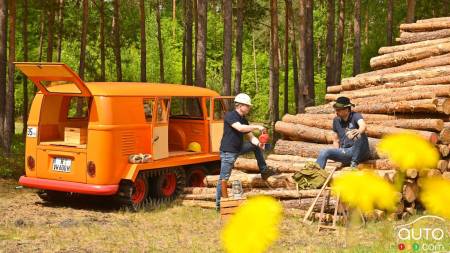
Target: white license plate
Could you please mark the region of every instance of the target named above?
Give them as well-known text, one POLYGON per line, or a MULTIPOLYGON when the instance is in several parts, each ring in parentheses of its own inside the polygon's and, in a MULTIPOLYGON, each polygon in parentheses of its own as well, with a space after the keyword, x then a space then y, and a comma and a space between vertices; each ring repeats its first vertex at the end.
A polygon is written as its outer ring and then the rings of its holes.
POLYGON ((72 160, 67 158, 58 158, 56 156, 53 160, 52 167, 53 171, 68 173, 70 173, 72 160))

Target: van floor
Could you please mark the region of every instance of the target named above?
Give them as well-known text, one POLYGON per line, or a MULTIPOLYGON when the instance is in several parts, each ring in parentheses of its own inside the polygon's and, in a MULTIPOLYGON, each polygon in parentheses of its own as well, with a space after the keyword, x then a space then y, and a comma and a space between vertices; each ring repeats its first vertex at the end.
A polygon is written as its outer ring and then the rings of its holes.
POLYGON ((169 151, 169 157, 178 156, 187 155, 191 155, 201 153, 203 152, 198 152, 186 151, 180 150, 182 151, 169 151))

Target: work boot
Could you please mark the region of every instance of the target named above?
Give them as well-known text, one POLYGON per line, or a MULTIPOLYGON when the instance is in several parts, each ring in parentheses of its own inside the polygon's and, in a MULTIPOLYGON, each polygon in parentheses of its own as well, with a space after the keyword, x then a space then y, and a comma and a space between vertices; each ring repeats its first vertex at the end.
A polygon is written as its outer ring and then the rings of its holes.
POLYGON ((262 171, 261 176, 263 180, 267 180, 270 176, 277 175, 281 174, 278 171, 268 168, 263 172, 262 171))

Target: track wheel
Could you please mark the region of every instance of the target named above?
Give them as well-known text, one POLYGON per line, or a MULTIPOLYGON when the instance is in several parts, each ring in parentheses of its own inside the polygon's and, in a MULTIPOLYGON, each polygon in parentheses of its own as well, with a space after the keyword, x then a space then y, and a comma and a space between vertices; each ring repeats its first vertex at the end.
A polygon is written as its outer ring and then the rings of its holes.
POLYGON ((206 175, 206 169, 205 169, 202 167, 196 167, 194 168, 186 168, 186 183, 188 187, 204 187, 205 185, 203 181, 206 175))
POLYGON ((141 208, 145 205, 147 196, 148 196, 149 191, 149 187, 148 178, 143 173, 139 173, 132 185, 131 192, 130 201, 131 199, 130 204, 133 210, 137 210, 141 208))
POLYGON ((168 169, 161 170, 157 175, 152 178, 152 198, 159 202, 168 202, 172 201, 178 197, 179 195, 183 193, 183 190, 186 184, 185 177, 185 173, 183 169, 179 168, 172 168, 168 169))

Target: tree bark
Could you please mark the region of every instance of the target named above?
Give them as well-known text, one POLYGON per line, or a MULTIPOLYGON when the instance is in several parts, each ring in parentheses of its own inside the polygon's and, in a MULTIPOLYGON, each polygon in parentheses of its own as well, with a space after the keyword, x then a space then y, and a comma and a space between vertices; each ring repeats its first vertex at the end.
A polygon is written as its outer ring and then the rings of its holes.
POLYGON ((345 0, 338 0, 339 2, 338 8, 339 12, 339 17, 337 34, 336 49, 336 58, 335 62, 336 70, 335 82, 334 85, 342 83, 341 82, 342 65, 343 55, 344 38, 345 28, 345 0))
POLYGON ((296 23, 292 5, 292 0, 287 0, 289 15, 291 19, 291 30, 292 30, 290 39, 291 43, 292 59, 293 72, 294 88, 295 112, 298 113, 299 107, 299 103, 305 104, 304 103, 303 92, 301 95, 300 92, 299 75, 298 71, 297 52, 296 28, 296 23))
MULTIPOLYGON (((228 181, 228 187, 231 187, 232 182, 235 180, 241 181, 242 187, 247 188, 264 188, 268 187, 275 188, 289 188, 294 189, 295 183, 292 178, 292 174, 282 174, 275 176, 269 177, 266 181, 262 179, 260 174, 248 174, 243 172, 237 171, 232 171, 231 175, 228 181)), ((220 175, 210 175, 205 177, 204 184, 208 187, 216 187, 220 175)))
POLYGON ((402 32, 400 33, 400 37, 395 40, 402 44, 414 43, 423 41, 432 40, 450 37, 450 29, 443 29, 441 30, 434 31, 428 32, 402 32))
POLYGON ((8 156, 11 149, 12 139, 15 132, 15 109, 14 78, 15 46, 15 40, 16 18, 16 0, 9 0, 9 44, 8 77, 8 83, 6 93, 6 105, 5 116, 4 149, 8 156))
MULTIPOLYGON (((39 48, 39 52, 38 61, 41 62, 42 62, 43 52, 44 36, 45 28, 45 12, 46 12, 44 3, 41 7, 42 7, 40 19, 40 23, 39 48)), ((36 93, 36 89, 35 87, 35 91, 36 93)))
POLYGON ((383 47, 379 48, 378 52, 381 56, 381 54, 385 54, 403 51, 405 50, 416 49, 430 46, 450 42, 450 38, 447 37, 445 38, 436 39, 432 40, 428 40, 412 43, 400 45, 383 47))
POLYGON ((49 2, 48 0, 49 7, 48 12, 48 16, 47 45, 47 62, 52 62, 53 60, 53 46, 54 34, 53 29, 54 31, 55 11, 55 0, 50 0, 49 2))
POLYGON ((121 52, 120 31, 120 17, 119 13, 120 7, 120 0, 114 0, 113 5, 113 21, 112 23, 114 47, 114 54, 116 67, 116 71, 117 81, 121 82, 122 80, 122 69, 121 62, 122 64, 121 56, 121 52))
POLYGON ((196 56, 195 75, 195 79, 196 85, 202 87, 206 87, 206 54, 207 32, 207 0, 197 0, 197 19, 198 33, 196 37, 196 56))
POLYGON ((450 127, 444 126, 444 127, 441 131, 439 135, 439 138, 442 144, 450 144, 450 127))
POLYGON ((447 65, 450 61, 450 54, 445 54, 443 55, 435 56, 420 60, 407 63, 404 64, 399 66, 381 69, 373 71, 360 74, 355 77, 358 77, 369 76, 376 75, 392 73, 396 73, 421 69, 427 68, 447 65))
POLYGON ((8 63, 7 60, 7 15, 8 17, 7 10, 7 0, 0 0, 0 64, 0 123, 0 131, 2 134, 0 142, 2 149, 4 146, 4 139, 5 127, 4 122, 5 124, 6 102, 6 90, 7 84, 6 75, 8 63))
POLYGON ((335 85, 335 74, 336 76, 335 69, 334 55, 335 37, 334 31, 335 29, 335 0, 328 0, 327 3, 328 20, 327 23, 327 37, 326 41, 327 45, 326 60, 326 87, 335 85))
MULTIPOLYGON (((437 17, 439 18, 435 18, 425 19, 417 20, 417 23, 421 23, 434 22, 446 22, 450 21, 450 17, 437 17)), ((444 5, 447 0, 442 2, 444 3, 444 5)))
MULTIPOLYGON (((22 26, 23 52, 23 60, 24 62, 28 62, 28 0, 23 0, 23 16, 22 20, 23 22, 22 26)), ((22 117, 23 126, 22 133, 22 139, 25 140, 27 132, 28 110, 29 99, 28 98, 28 78, 24 75, 22 75, 23 83, 23 96, 24 102, 23 100, 22 117)))
POLYGON ((269 100, 270 120, 271 124, 275 124, 275 123, 279 118, 279 63, 278 50, 279 46, 278 35, 278 17, 277 10, 278 12, 277 4, 277 0, 270 0, 271 26, 271 52, 270 56, 271 64, 271 70, 269 93, 269 100))
POLYGON ((284 49, 284 91, 283 110, 284 114, 288 113, 289 109, 289 15, 290 15, 289 11, 288 0, 285 0, 285 28, 284 49))
POLYGON ((361 34, 360 30, 361 24, 361 0, 355 0, 354 5, 354 17, 353 21, 354 25, 354 35, 353 66, 353 74, 351 75, 355 76, 361 72, 361 34))
POLYGON ((236 24, 236 41, 235 64, 235 73, 234 88, 234 92, 235 94, 239 94, 241 89, 242 69, 242 55, 243 51, 242 47, 243 41, 243 35, 244 13, 244 0, 237 0, 236 24))
POLYGON ((161 29, 161 22, 160 11, 162 7, 162 3, 158 0, 157 2, 156 9, 156 13, 157 33, 158 44, 159 58, 159 80, 160 84, 165 82, 164 71, 164 51, 162 38, 161 29))
POLYGON ((59 8, 58 12, 59 22, 58 34, 57 51, 57 62, 61 62, 62 46, 63 37, 64 25, 64 0, 59 0, 59 8))
MULTIPOLYGON (((268 167, 274 168, 281 173, 294 173, 300 171, 304 168, 306 161, 293 162, 287 161, 280 161, 267 159, 266 162, 268 167)), ((239 158, 235 161, 233 169, 241 171, 248 173, 260 173, 259 167, 258 167, 256 159, 239 158)), ((334 167, 338 167, 341 163, 329 162, 327 165, 327 169, 333 169, 334 167)))
POLYGON ((146 50, 146 40, 145 19, 146 21, 145 12, 145 7, 144 0, 139 0, 140 23, 140 58, 141 56, 140 63, 140 78, 141 82, 145 82, 147 81, 146 72, 146 59, 147 55, 146 50))
POLYGON ((387 0, 387 25, 386 29, 387 35, 387 45, 389 46, 393 45, 393 20, 394 4, 394 0, 387 0))
POLYGON ((450 21, 441 21, 437 22, 432 22, 420 23, 402 24, 400 25, 400 29, 401 31, 414 32, 423 32, 439 30, 444 29, 449 29, 450 27, 450 21))
POLYGON ((231 71, 232 49, 232 0, 223 0, 223 20, 224 24, 223 41, 223 66, 222 70, 223 74, 222 79, 223 95, 227 96, 231 95, 231 71))
POLYGON ((308 94, 311 102, 310 105, 315 105, 315 96, 314 73, 314 48, 313 25, 313 7, 314 5, 313 0, 305 0, 305 20, 306 26, 305 35, 306 39, 305 46, 305 58, 306 64, 305 68, 306 74, 306 83, 308 86, 308 94))
POLYGON ((450 51, 450 43, 443 43, 417 49, 413 49, 407 50, 400 52, 396 52, 382 55, 371 58, 370 62, 370 66, 374 69, 378 69, 394 67, 400 65, 421 60, 433 56, 437 56, 449 53, 450 51))
POLYGON ((356 106, 354 110, 361 113, 380 113, 385 114, 404 113, 408 113, 425 112, 430 113, 437 112, 437 103, 436 99, 423 99, 421 100, 403 101, 386 103, 384 104, 362 105, 356 106))
POLYGON ((306 35, 305 37, 306 31, 306 18, 305 14, 306 10, 306 0, 299 0, 299 32, 300 36, 299 43, 299 90, 297 108, 297 113, 302 113, 305 109, 306 103, 304 95, 308 95, 307 94, 308 87, 306 83, 306 35))
POLYGON ((81 38, 80 52, 79 65, 79 75, 82 80, 86 79, 85 78, 85 73, 84 75, 85 67, 85 60, 86 52, 87 40, 88 20, 88 15, 89 7, 88 5, 89 1, 87 0, 83 0, 82 4, 83 6, 83 12, 81 38))
POLYGON ((99 2, 100 22, 100 32, 99 36, 100 44, 100 57, 101 61, 100 66, 100 81, 105 81, 106 79, 106 58, 105 37, 105 2, 104 0, 100 0, 99 2))
POLYGON ((185 67, 186 75, 186 84, 191 85, 193 85, 193 48, 192 43, 193 37, 192 24, 193 20, 192 0, 187 0, 185 1, 186 5, 186 46, 185 50, 186 56, 186 69, 185 67))
POLYGON ((406 21, 407 23, 411 23, 415 22, 415 9, 416 1, 414 0, 407 0, 407 16, 406 21))

